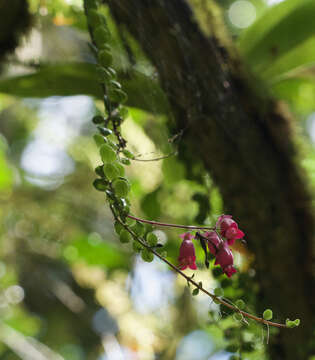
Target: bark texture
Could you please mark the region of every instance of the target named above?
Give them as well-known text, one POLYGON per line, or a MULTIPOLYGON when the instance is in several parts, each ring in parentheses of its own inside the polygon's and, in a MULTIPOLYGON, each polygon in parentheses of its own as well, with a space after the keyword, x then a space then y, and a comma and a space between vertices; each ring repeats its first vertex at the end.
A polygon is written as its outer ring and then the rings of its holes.
POLYGON ((118 23, 124 24, 139 42, 159 73, 162 85, 168 97, 179 128, 185 128, 184 147, 197 159, 201 159, 220 189, 227 211, 240 221, 247 235, 248 245, 255 255, 256 280, 260 285, 260 292, 257 304, 257 312, 261 312, 266 306, 271 307, 279 320, 284 320, 287 315, 290 319, 301 318, 302 326, 293 330, 284 330, 271 339, 270 355, 273 360, 306 360, 314 351, 313 335, 315 310, 314 253, 313 244, 314 220, 311 205, 311 198, 303 175, 297 163, 297 155, 292 136, 290 121, 278 111, 277 106, 257 85, 254 79, 247 81, 247 74, 241 70, 241 63, 231 59, 228 50, 223 47, 215 37, 206 38, 196 23, 190 8, 184 0, 110 0, 109 4, 113 15, 118 23))

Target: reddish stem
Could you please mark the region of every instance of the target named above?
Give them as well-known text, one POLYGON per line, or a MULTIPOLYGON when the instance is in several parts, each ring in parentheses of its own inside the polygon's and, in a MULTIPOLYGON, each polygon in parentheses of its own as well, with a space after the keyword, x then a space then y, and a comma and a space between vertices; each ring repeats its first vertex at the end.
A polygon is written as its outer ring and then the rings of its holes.
MULTIPOLYGON (((205 289, 202 286, 180 270, 180 269, 170 262, 151 247, 149 246, 141 239, 130 229, 116 217, 115 213, 112 207, 111 208, 114 216, 116 220, 120 222, 120 223, 133 237, 137 241, 165 263, 176 272, 186 279, 190 283, 214 300, 218 301, 218 302, 236 312, 240 313, 245 317, 270 326, 281 328, 286 328, 288 327, 284 324, 272 322, 256 316, 246 312, 230 304, 226 301, 216 296, 205 289)), ((128 214, 128 217, 138 221, 149 223, 156 224, 154 221, 142 220, 128 214)), ((171 224, 166 224, 160 226, 174 226, 171 224)), ((179 225, 175 225, 175 227, 183 227, 179 225)), ((162 223, 157 223, 159 225, 162 223)))
POLYGON ((157 226, 168 227, 178 228, 194 230, 214 230, 217 228, 213 227, 204 227, 200 226, 182 225, 174 224, 158 222, 156 221, 145 220, 131 215, 128 215, 126 216, 134 220, 144 223, 146 223, 157 226))

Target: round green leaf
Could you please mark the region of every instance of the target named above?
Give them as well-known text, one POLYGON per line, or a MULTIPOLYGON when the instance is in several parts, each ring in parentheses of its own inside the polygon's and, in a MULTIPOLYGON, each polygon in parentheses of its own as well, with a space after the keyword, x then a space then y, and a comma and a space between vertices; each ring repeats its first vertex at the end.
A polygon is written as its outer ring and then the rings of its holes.
POLYGON ((153 253, 148 250, 149 249, 144 248, 141 252, 141 256, 144 261, 148 262, 152 262, 154 258, 154 257, 153 253))
POLYGON ((133 231, 139 236, 143 236, 145 232, 145 227, 141 223, 137 221, 134 225, 131 226, 132 231, 133 231))
POLYGON ((104 177, 103 166, 97 166, 95 169, 95 173, 99 176, 103 178, 104 177))
POLYGON ((108 179, 112 181, 113 180, 119 176, 119 172, 116 166, 116 165, 110 163, 103 165, 103 170, 105 175, 108 179))
POLYGON ((288 319, 286 321, 286 326, 289 328, 294 328, 295 326, 294 322, 288 319))
POLYGON ((120 197, 125 198, 128 194, 130 189, 130 185, 128 181, 125 179, 115 179, 112 185, 115 192, 118 197, 120 197))
POLYGON ((112 147, 107 144, 103 144, 100 148, 100 154, 103 162, 106 163, 111 163, 116 161, 117 160, 117 156, 115 152, 112 148, 112 147))
POLYGON ((99 147, 104 144, 105 141, 104 140, 103 136, 99 134, 95 134, 94 136, 93 134, 93 138, 97 146, 99 147))
POLYGON ((98 55, 98 59, 99 63, 100 64, 105 67, 109 67, 112 63, 113 59, 111 53, 107 50, 104 49, 104 50, 99 51, 98 55))
POLYGON ((299 326, 300 324, 300 319, 295 319, 294 322, 295 326, 299 326))
POLYGON ((123 177, 125 174, 125 170, 123 166, 119 163, 115 163, 115 165, 119 173, 119 176, 123 177))
POLYGON ((104 122, 104 117, 100 115, 97 115, 92 118, 92 122, 95 124, 100 124, 104 122))
POLYGON ((146 235, 146 239, 149 245, 152 246, 156 246, 158 242, 158 238, 157 237, 154 233, 150 232, 146 235))
POLYGON ((95 181, 94 179, 93 186, 94 186, 96 190, 101 191, 105 191, 107 189, 108 185, 105 181, 106 180, 100 179, 96 179, 95 181))
POLYGON ((119 235, 120 237, 120 241, 123 243, 127 243, 131 241, 132 240, 132 236, 131 235, 126 229, 125 229, 121 230, 121 231, 119 235))
POLYGON ((237 307, 242 310, 243 309, 245 308, 245 302, 241 299, 237 300, 235 303, 236 307, 237 307))
MULTIPOLYGON (((123 91, 119 89, 111 89, 111 91, 109 91, 109 97, 111 101, 118 103, 122 103, 126 102, 128 98, 127 94, 123 91)), ((108 64, 107 66, 109 66, 108 64)))
POLYGON ((192 295, 195 296, 199 294, 199 288, 195 288, 192 292, 192 295))
POLYGON ((289 320, 291 319, 286 319, 286 326, 289 328, 293 328, 297 326, 299 326, 300 322, 300 319, 297 319, 293 321, 289 320))
POLYGON ((118 235, 120 235, 121 232, 124 228, 117 220, 114 225, 115 231, 117 234, 118 235))
POLYGON ((236 321, 240 321, 244 318, 243 317, 241 313, 235 313, 233 316, 233 317, 236 321))
POLYGON ((103 26, 98 26, 93 32, 94 39, 97 46, 98 47, 100 48, 101 47, 108 42, 110 38, 110 34, 108 30, 103 26))
POLYGON ((124 148, 123 153, 126 157, 130 159, 134 159, 135 158, 134 154, 129 151, 126 149, 125 150, 124 148))
POLYGON ((273 316, 273 313, 271 309, 266 309, 263 313, 263 319, 267 320, 271 320, 273 316))

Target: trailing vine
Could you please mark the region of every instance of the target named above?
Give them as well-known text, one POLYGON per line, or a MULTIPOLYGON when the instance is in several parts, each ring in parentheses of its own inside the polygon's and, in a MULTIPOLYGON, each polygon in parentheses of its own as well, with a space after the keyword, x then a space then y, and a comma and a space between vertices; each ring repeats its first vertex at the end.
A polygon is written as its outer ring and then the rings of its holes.
POLYGON ((223 292, 221 288, 216 288, 213 294, 204 288, 201 282, 194 280, 194 276, 188 276, 182 271, 189 267, 196 270, 195 258, 195 251, 192 239, 198 240, 205 254, 205 265, 209 266, 208 258, 210 253, 215 256, 216 262, 229 278, 237 271, 233 266, 233 255, 230 249, 236 239, 241 239, 244 235, 230 215, 221 215, 215 226, 201 226, 172 224, 146 220, 142 219, 130 214, 130 203, 128 196, 130 189, 130 184, 125 175, 125 167, 137 158, 126 148, 127 143, 121 133, 120 127, 129 112, 123 104, 127 101, 127 96, 117 78, 116 71, 111 67, 113 59, 108 42, 110 38, 110 33, 107 27, 105 18, 99 10, 97 0, 84 0, 84 7, 92 42, 91 47, 97 60, 97 66, 98 79, 104 95, 104 115, 95 115, 92 120, 98 129, 98 134, 94 135, 94 139, 98 147, 103 164, 94 169, 98 177, 93 184, 96 189, 106 194, 106 198, 115 220, 115 230, 123 244, 132 242, 134 251, 140 253, 143 260, 149 262, 153 261, 155 255, 194 287, 193 295, 203 292, 215 302, 224 306, 235 312, 234 319, 246 323, 246 318, 251 319, 266 325, 281 328, 293 328, 300 324, 299 318, 293 321, 288 319, 283 323, 272 322, 273 315, 271 309, 265 309, 261 318, 245 311, 245 302, 239 298, 234 304, 223 297, 223 292), (163 248, 153 231, 155 227, 161 227, 180 228, 188 231, 181 235, 183 240, 180 249, 179 266, 172 264, 163 253, 163 248))

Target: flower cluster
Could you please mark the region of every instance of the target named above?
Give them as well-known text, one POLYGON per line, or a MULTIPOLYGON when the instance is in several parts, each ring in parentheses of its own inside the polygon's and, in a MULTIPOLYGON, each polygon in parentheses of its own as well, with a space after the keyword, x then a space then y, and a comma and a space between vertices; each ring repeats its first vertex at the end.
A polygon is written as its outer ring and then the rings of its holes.
MULTIPOLYGON (((197 234, 206 241, 210 253, 215 256, 215 265, 220 265, 224 273, 230 278, 236 271, 233 265, 234 263, 234 259, 233 254, 229 246, 234 244, 235 240, 240 239, 245 235, 238 227, 237 223, 233 220, 231 215, 221 215, 216 224, 215 230, 211 231, 207 231, 201 234, 197 234)), ((196 269, 195 259, 196 260, 194 245, 193 246, 192 240, 195 236, 190 233, 185 233, 180 235, 183 240, 180 249, 179 261, 180 269, 183 270, 187 268, 196 269)))

